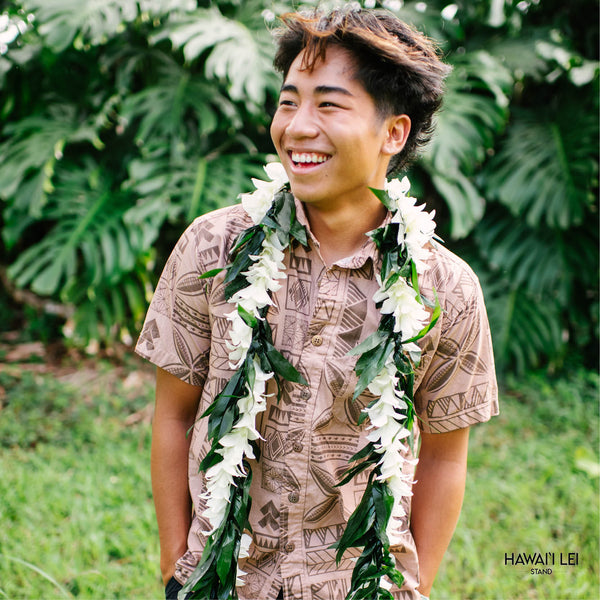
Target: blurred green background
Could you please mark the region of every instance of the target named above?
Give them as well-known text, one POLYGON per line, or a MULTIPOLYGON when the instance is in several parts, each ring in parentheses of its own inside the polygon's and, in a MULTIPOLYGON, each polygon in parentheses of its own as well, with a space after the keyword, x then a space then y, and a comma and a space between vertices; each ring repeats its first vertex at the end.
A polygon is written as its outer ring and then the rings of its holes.
MULTIPOLYGON (((0 3, 0 410, 0 597, 159 598, 158 549, 148 475, 149 424, 151 416, 152 370, 130 354, 165 259, 183 229, 195 216, 236 201, 273 151, 267 130, 281 83, 270 67, 274 48, 270 32, 278 14, 318 2, 251 0, 26 0, 0 3)), ((502 391, 500 417, 473 430, 467 496, 459 527, 437 580, 432 598, 598 598, 598 270, 598 1, 497 0, 405 2, 365 0, 359 4, 388 8, 435 39, 452 70, 435 138, 410 171, 412 193, 437 211, 438 231, 449 247, 474 266, 484 288, 502 391), (557 566, 552 574, 531 574, 529 569, 504 565, 504 554, 578 552, 578 566, 557 566)))

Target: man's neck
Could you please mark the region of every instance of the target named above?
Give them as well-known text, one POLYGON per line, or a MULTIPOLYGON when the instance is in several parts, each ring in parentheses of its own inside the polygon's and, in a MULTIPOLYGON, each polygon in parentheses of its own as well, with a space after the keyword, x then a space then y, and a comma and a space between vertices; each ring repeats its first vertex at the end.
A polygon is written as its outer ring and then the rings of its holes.
POLYGON ((319 242, 321 255, 327 266, 331 266, 335 262, 354 254, 365 244, 365 234, 381 225, 386 215, 386 208, 374 197, 367 205, 350 205, 332 210, 323 210, 309 204, 304 205, 312 233, 319 242))

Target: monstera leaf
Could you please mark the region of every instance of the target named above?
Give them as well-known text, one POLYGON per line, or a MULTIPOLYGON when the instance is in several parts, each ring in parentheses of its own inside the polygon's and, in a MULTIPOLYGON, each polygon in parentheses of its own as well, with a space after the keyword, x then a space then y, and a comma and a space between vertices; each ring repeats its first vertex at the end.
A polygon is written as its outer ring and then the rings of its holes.
POLYGON ((154 68, 155 82, 136 93, 127 95, 119 111, 120 121, 124 127, 134 125, 136 142, 139 146, 162 137, 171 145, 171 152, 185 154, 187 144, 197 143, 200 137, 208 135, 217 130, 221 123, 242 127, 235 108, 229 99, 219 91, 217 87, 209 84, 204 80, 193 76, 170 57, 163 55, 156 62, 154 68))
POLYGON ((30 116, 19 121, 5 126, 3 132, 8 137, 0 146, 0 196, 7 200, 8 204, 5 218, 7 225, 3 231, 4 242, 11 248, 17 240, 25 226, 33 220, 40 217, 48 195, 54 189, 52 180, 56 164, 61 158, 66 144, 70 143, 87 142, 98 149, 102 147, 97 126, 89 120, 81 123, 76 105, 64 103, 53 103, 45 113, 30 116))
POLYGON ((145 159, 137 159, 129 165, 130 178, 124 185, 125 189, 129 190, 144 198, 124 216, 127 222, 154 232, 153 239, 158 233, 159 228, 166 217, 170 220, 183 216, 187 224, 196 217, 209 211, 235 203, 240 193, 252 191, 251 177, 263 177, 264 155, 256 153, 227 153, 221 154, 209 152, 207 156, 190 156, 173 162, 168 153, 158 151, 151 154, 145 159), (156 226, 152 226, 151 222, 156 222, 156 226))
POLYGON ((64 301, 71 301, 103 282, 110 285, 124 273, 133 269, 137 255, 143 251, 143 235, 135 228, 128 228, 123 221, 123 215, 130 202, 124 195, 112 189, 110 179, 104 176, 101 168, 89 162, 84 168, 63 169, 57 178, 55 192, 44 209, 43 219, 50 228, 48 232, 42 239, 25 250, 9 268, 9 275, 19 287, 29 285, 34 292, 46 296, 59 293, 64 301))
POLYGON ((503 273, 509 276, 513 285, 525 287, 530 293, 557 298, 564 307, 571 293, 573 279, 579 275, 575 264, 570 265, 565 253, 568 243, 568 239, 562 239, 560 233, 545 227, 531 228, 525 222, 516 220, 502 206, 492 206, 474 235, 482 255, 494 270, 502 269, 503 273))
POLYGON ((271 65, 273 50, 271 39, 265 30, 250 30, 243 21, 224 16, 217 8, 201 9, 188 13, 178 13, 172 16, 160 31, 151 38, 151 42, 155 44, 167 38, 175 48, 181 48, 187 62, 191 63, 205 57, 204 70, 209 79, 226 81, 229 95, 233 100, 249 101, 256 109, 262 109, 267 91, 276 92, 278 84, 271 65))
POLYGON ((475 268, 483 285, 497 360, 502 369, 512 364, 520 371, 540 365, 544 360, 557 361, 562 357, 568 344, 588 344, 595 334, 594 330, 597 325, 596 311, 588 304, 593 296, 590 292, 598 289, 598 238, 597 223, 592 218, 582 226, 564 231, 543 226, 532 228, 522 220, 514 219, 506 208, 493 204, 470 240, 476 243, 478 256, 473 256, 470 261, 475 268))
POLYGON ((574 97, 565 99, 564 95, 557 99, 556 106, 515 110, 513 119, 501 149, 485 168, 485 188, 489 198, 496 199, 509 208, 514 215, 523 217, 532 228, 543 222, 550 227, 565 229, 572 225, 581 223, 587 211, 595 201, 598 171, 598 120, 595 112, 583 110, 581 104, 574 97))
POLYGON ((447 203, 451 217, 450 235, 455 238, 465 237, 485 213, 485 200, 469 178, 486 159, 488 150, 493 147, 496 136, 501 132, 507 121, 508 95, 512 81, 509 72, 496 60, 484 51, 469 54, 456 57, 453 62, 454 69, 447 82, 448 87, 443 108, 439 115, 435 134, 422 161, 424 168, 430 173, 434 186, 447 203))
POLYGON ((472 259, 471 264, 475 269, 482 285, 489 322, 491 327, 495 359, 500 374, 510 368, 519 373, 542 364, 549 359, 555 359, 560 356, 566 346, 563 334, 563 317, 559 303, 555 298, 532 293, 525 285, 517 286, 512 283, 510 277, 499 269, 495 270, 472 259))
POLYGON ((149 296, 156 282, 151 276, 150 261, 139 256, 133 271, 122 274, 113 284, 102 283, 95 287, 92 293, 88 293, 75 301, 75 308, 66 332, 75 342, 80 344, 95 340, 119 339, 127 343, 132 343, 140 331, 147 308, 149 296))
POLYGON ((142 15, 149 16, 165 14, 170 10, 189 8, 196 3, 183 0, 24 0, 22 4, 25 11, 34 15, 36 20, 40 24, 39 31, 48 47, 59 54, 74 42, 79 46, 103 44, 122 29, 124 23, 130 22, 142 15))

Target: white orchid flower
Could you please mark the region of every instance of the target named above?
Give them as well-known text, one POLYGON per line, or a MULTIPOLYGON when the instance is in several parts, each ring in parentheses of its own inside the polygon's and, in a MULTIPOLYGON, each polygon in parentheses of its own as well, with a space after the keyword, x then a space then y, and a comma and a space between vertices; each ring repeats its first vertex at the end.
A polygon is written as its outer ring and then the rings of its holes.
MULTIPOLYGON (((238 561, 249 557, 249 549, 252 542, 252 538, 248 533, 243 533, 240 540, 240 548, 238 557, 238 561)), ((248 573, 241 570, 238 565, 236 576, 236 586, 241 586, 246 584, 242 577, 248 573)))
POLYGON ((398 198, 406 196, 410 188, 410 183, 409 178, 405 176, 400 180, 396 178, 390 180, 386 180, 385 189, 392 200, 397 200, 398 198))
POLYGON ((255 192, 243 194, 241 196, 242 205, 247 214, 250 216, 254 224, 259 224, 267 213, 272 204, 274 195, 289 180, 281 163, 272 162, 266 165, 264 169, 271 181, 266 181, 253 178, 252 181, 256 188, 255 192))
POLYGON ((265 286, 261 285, 255 285, 239 290, 230 300, 230 302, 235 303, 254 316, 258 316, 260 308, 272 304, 272 301, 265 286))
POLYGON ((398 241, 399 246, 405 246, 409 255, 414 262, 419 274, 428 268, 425 261, 430 253, 428 244, 434 236, 435 226, 434 217, 436 211, 426 212, 425 205, 416 206, 416 199, 406 195, 410 188, 410 182, 406 176, 402 180, 394 179, 386 183, 386 190, 388 194, 395 202, 397 210, 391 221, 399 224, 398 241))
POLYGON ((283 185, 289 181, 287 174, 283 165, 279 162, 273 161, 275 162, 268 163, 263 167, 270 179, 274 182, 275 186, 275 191, 279 190, 283 185))
MULTIPOLYGON (((391 544, 402 543, 406 519, 403 498, 412 495, 412 476, 404 471, 407 465, 416 461, 407 458, 408 448, 406 441, 411 433, 403 424, 405 416, 402 412, 408 407, 403 390, 399 389, 399 380, 393 358, 389 356, 379 374, 369 384, 367 389, 379 399, 364 410, 370 422, 367 438, 379 455, 377 480, 387 483, 394 500, 386 531, 391 544)), ((261 437, 256 425, 256 417, 267 408, 267 382, 274 374, 262 371, 259 358, 253 357, 253 378, 247 377, 245 394, 237 400, 239 415, 231 430, 220 439, 217 451, 223 459, 208 469, 205 475, 206 490, 202 497, 206 499, 207 508, 204 513, 212 528, 211 534, 220 526, 227 513, 235 478, 246 476, 244 460, 254 458, 252 443, 261 437)), ((246 359, 255 332, 240 315, 239 307, 258 319, 262 309, 273 304, 272 295, 281 289, 281 280, 285 278, 284 249, 276 232, 265 228, 265 235, 260 254, 250 257, 254 261, 244 274, 247 285, 235 293, 229 301, 237 308, 225 316, 230 322, 230 338, 226 345, 231 368, 239 368, 246 359)), ((398 245, 405 249, 420 275, 427 267, 430 242, 434 236, 434 212, 428 213, 423 205, 416 206, 416 200, 408 195, 410 183, 407 177, 386 182, 386 190, 394 205, 392 222, 398 224, 398 245)), ((378 274, 379 288, 372 298, 381 305, 381 313, 394 315, 393 331, 405 340, 415 337, 426 325, 430 315, 420 302, 414 288, 403 278, 399 278, 386 290, 378 274)), ((264 167, 269 180, 253 179, 256 191, 241 195, 242 206, 256 226, 261 222, 271 207, 276 193, 289 181, 281 163, 270 163, 264 167)), ((402 350, 416 365, 420 355, 419 345, 402 343, 402 350)), ((248 558, 251 537, 243 533, 240 543, 239 559, 248 558)), ((235 585, 243 585, 244 572, 238 568, 235 585)), ((389 590, 389 582, 382 578, 379 585, 389 590)))
POLYGON ((429 314, 422 304, 417 299, 417 293, 402 277, 401 277, 386 290, 380 289, 374 294, 373 298, 375 302, 383 302, 381 309, 382 314, 393 314, 395 322, 394 325, 394 333, 402 332, 403 339, 408 339, 417 335, 425 326, 429 319, 429 314))
POLYGON ((206 492, 201 496, 207 500, 207 508, 202 515, 208 519, 212 527, 211 533, 218 529, 226 513, 231 491, 235 477, 241 477, 246 475, 243 465, 244 458, 254 459, 255 457, 250 441, 259 439, 260 435, 255 424, 255 416, 266 409, 266 383, 274 374, 263 371, 258 360, 254 359, 253 364, 255 375, 253 389, 237 402, 240 409, 240 417, 230 432, 224 435, 219 441, 220 447, 217 451, 224 459, 206 470, 206 492))
POLYGON ((229 333, 231 341, 226 341, 226 346, 229 352, 229 361, 231 369, 237 369, 244 361, 252 341, 253 329, 244 322, 237 310, 235 310, 225 315, 228 320, 233 324, 229 333))

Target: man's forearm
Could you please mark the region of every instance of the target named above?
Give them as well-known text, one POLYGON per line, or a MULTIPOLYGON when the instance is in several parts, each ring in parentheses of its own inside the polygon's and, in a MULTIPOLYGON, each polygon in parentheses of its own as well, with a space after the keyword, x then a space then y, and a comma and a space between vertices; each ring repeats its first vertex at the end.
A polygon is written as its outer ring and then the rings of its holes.
POLYGON ((155 421, 153 428, 152 453, 151 460, 152 487, 158 526, 161 554, 161 571, 165 583, 173 574, 176 560, 186 552, 187 540, 191 519, 191 501, 189 493, 187 468, 189 448, 189 441, 186 437, 187 425, 174 420, 166 421, 155 421))
POLYGON ((468 440, 468 429, 450 433, 424 435, 415 478, 416 482, 413 488, 413 494, 411 516, 411 530, 416 543, 419 562, 420 592, 425 595, 429 595, 434 579, 454 532, 461 510, 465 487, 468 440))
POLYGON ((161 571, 165 584, 175 571, 175 561, 184 554, 187 548, 187 538, 191 521, 191 500, 188 487, 188 463, 190 440, 187 435, 188 430, 194 423, 201 392, 201 388, 185 383, 173 375, 159 368, 157 372, 156 387, 156 401, 152 432, 151 471, 152 475, 152 487, 157 518, 161 552, 161 571))

